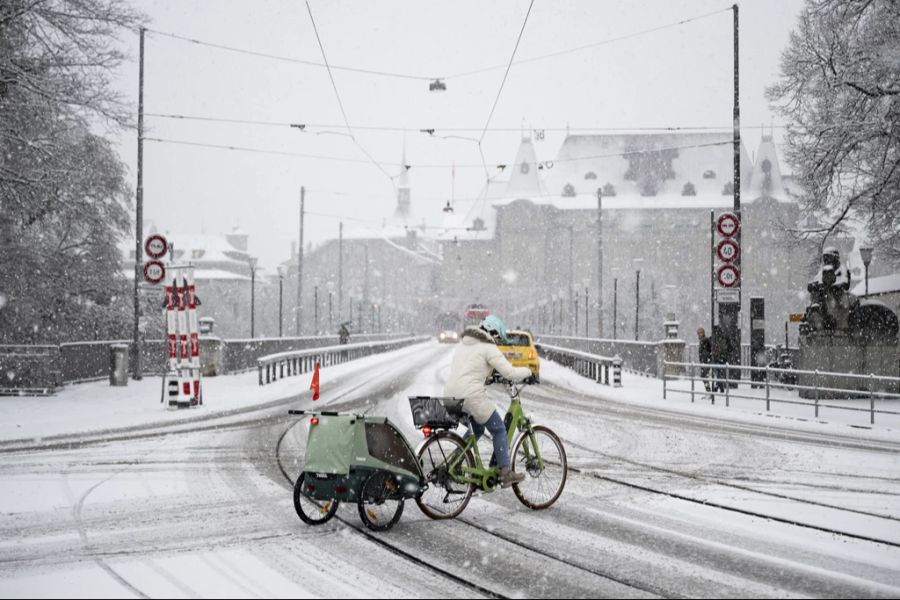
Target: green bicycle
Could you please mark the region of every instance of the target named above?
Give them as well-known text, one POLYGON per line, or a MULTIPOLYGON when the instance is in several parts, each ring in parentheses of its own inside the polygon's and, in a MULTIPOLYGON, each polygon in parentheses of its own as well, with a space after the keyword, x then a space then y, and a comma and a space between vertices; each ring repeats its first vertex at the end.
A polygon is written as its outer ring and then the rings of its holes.
MULTIPOLYGON (((476 488, 486 492, 495 491, 499 481, 499 466, 483 464, 477 442, 469 425, 469 433, 464 439, 454 431, 462 420, 468 423, 468 416, 462 411, 462 400, 448 398, 416 397, 410 399, 414 424, 428 437, 417 452, 428 489, 415 499, 422 512, 432 519, 452 519, 464 511, 476 488)), ((558 436, 547 427, 533 424, 523 411, 520 394, 524 386, 504 380, 510 399, 510 405, 504 420, 511 452, 511 467, 514 471, 527 473, 525 480, 512 486, 515 496, 526 506, 535 510, 548 508, 560 497, 567 479, 567 460, 565 450, 558 436)))

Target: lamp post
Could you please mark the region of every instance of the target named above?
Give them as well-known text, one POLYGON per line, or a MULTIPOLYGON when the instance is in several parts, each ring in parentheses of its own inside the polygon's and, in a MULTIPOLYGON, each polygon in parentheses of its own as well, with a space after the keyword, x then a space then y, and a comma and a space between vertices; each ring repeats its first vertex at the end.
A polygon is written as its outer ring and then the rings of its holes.
POLYGON ((865 295, 868 296, 869 292, 869 266, 872 260, 873 248, 869 247, 864 247, 859 249, 860 254, 864 264, 865 274, 865 295))
POLYGON ((613 288, 614 292, 613 305, 613 340, 617 340, 617 298, 618 278, 614 276, 614 284, 613 288))
POLYGON ((318 294, 319 288, 318 284, 314 286, 314 335, 319 335, 319 328, 318 324, 319 314, 318 294))
POLYGON ((597 235, 597 242, 598 250, 597 259, 598 263, 597 268, 597 337, 603 339, 603 235, 602 202, 602 188, 598 187, 596 191, 598 216, 597 235))
POLYGON ((278 325, 279 333, 279 337, 283 337, 283 293, 284 271, 284 267, 280 265, 277 267, 277 271, 279 279, 279 327, 278 325))
POLYGON ((255 276, 258 259, 254 257, 250 257, 248 260, 251 276, 251 339, 255 338, 255 276))
POLYGON ((640 266, 643 262, 643 258, 632 259, 636 266, 636 275, 635 286, 636 296, 635 325, 634 338, 636 342, 639 338, 639 324, 640 302, 640 279, 641 271, 640 266))

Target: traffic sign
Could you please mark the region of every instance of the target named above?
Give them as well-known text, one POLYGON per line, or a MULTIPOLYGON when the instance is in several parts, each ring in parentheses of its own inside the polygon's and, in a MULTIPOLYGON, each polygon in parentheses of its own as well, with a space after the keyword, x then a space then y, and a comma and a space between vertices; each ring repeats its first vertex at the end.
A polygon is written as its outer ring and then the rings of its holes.
POLYGON ((144 263, 144 267, 143 270, 145 279, 148 283, 157 284, 161 282, 165 277, 166 270, 164 264, 158 260, 151 260, 144 263))
POLYGON ((729 238, 735 236, 738 232, 740 228, 740 223, 736 214, 729 212, 725 212, 719 216, 716 227, 719 233, 724 237, 729 238))
POLYGON ((739 290, 735 289, 716 289, 716 299, 718 303, 739 303, 740 299, 740 294, 739 290))
POLYGON ((730 263, 737 259, 740 253, 740 249, 736 241, 727 238, 720 241, 717 246, 717 254, 720 260, 726 263, 730 263))
POLYGON ((157 233, 151 235, 146 238, 144 248, 145 251, 148 256, 153 259, 158 259, 164 256, 168 248, 167 239, 162 235, 157 233))
POLYGON ((792 322, 802 322, 804 318, 804 314, 802 313, 790 313, 789 316, 789 321, 792 322))
POLYGON ((740 278, 740 272, 734 265, 728 264, 724 264, 719 267, 717 273, 717 279, 721 286, 725 288, 734 288, 739 284, 740 278))

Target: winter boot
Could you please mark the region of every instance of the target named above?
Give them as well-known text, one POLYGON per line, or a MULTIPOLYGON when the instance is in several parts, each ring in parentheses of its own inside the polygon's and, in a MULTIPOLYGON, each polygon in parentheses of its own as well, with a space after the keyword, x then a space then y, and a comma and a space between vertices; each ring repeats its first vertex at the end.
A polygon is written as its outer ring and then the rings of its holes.
POLYGON ((501 488, 506 488, 521 482, 525 479, 525 473, 518 473, 514 471, 508 466, 501 469, 500 476, 500 482, 501 488))

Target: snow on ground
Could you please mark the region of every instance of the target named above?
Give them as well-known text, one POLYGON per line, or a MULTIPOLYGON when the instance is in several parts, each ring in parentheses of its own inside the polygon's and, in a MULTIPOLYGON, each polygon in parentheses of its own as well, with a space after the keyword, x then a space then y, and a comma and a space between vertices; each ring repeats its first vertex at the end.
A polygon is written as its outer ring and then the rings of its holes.
MULTIPOLYGON (((308 395, 312 374, 308 373, 283 379, 263 386, 259 386, 257 371, 240 374, 202 378, 204 405, 189 409, 170 409, 160 401, 162 393, 162 378, 157 376, 146 377, 140 381, 129 380, 127 387, 112 387, 105 381, 69 385, 61 389, 57 395, 48 397, 0 397, 0 441, 19 440, 38 440, 50 436, 117 429, 147 425, 179 423, 276 401, 300 394, 308 395)), ((421 350, 422 345, 414 345, 385 355, 379 354, 320 369, 322 397, 326 398, 330 386, 342 377, 363 370, 374 369, 388 361, 403 360, 421 350)))
MULTIPOLYGON (((742 422, 796 429, 800 430, 893 441, 900 441, 900 415, 875 414, 875 425, 870 425, 868 412, 820 408, 819 419, 815 417, 813 407, 773 402, 769 413, 765 409, 765 390, 751 388, 747 383, 738 387, 741 395, 756 395, 759 399, 730 398, 728 408, 723 394, 716 394, 714 405, 704 394, 701 383, 697 382, 697 392, 692 404, 689 381, 669 381, 667 399, 663 400, 663 385, 662 380, 623 372, 622 377, 623 385, 621 389, 599 384, 551 361, 542 361, 542 378, 589 396, 596 396, 637 406, 642 405, 742 422)), ((831 400, 826 403, 868 409, 869 399, 831 400)), ((900 400, 878 400, 875 408, 900 412, 900 400)), ((800 401, 796 391, 780 390, 779 397, 800 401)))

